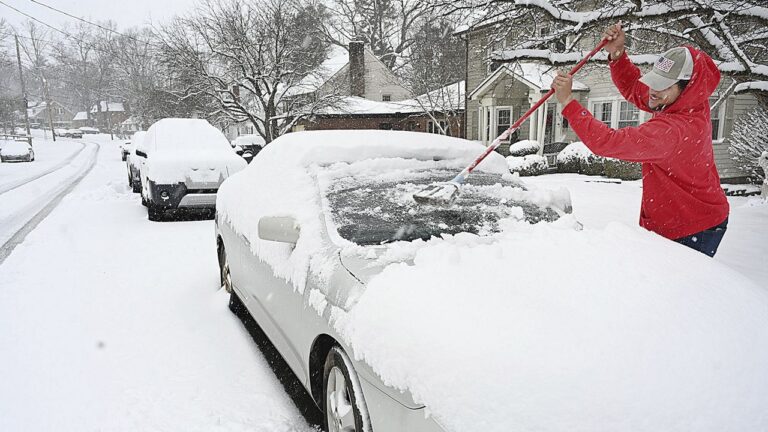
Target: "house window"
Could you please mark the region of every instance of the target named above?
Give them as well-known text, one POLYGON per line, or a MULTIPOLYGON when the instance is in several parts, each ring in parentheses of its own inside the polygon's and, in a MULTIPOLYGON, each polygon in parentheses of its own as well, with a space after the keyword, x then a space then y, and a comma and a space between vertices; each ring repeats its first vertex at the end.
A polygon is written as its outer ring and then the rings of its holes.
MULTIPOLYGON (((564 37, 563 37, 552 40, 548 43, 548 47, 551 51, 558 52, 562 52, 566 50, 566 41, 564 37)), ((539 29, 539 37, 543 39, 550 35, 551 31, 549 27, 544 27, 539 29)))
POLYGON ((605 124, 609 127, 611 127, 612 113, 613 104, 610 100, 606 102, 596 102, 592 104, 592 110, 594 117, 605 124))
POLYGON ((501 63, 497 61, 491 60, 494 53, 501 50, 506 47, 506 38, 501 40, 496 40, 490 41, 488 45, 487 50, 486 56, 488 60, 488 68, 487 73, 490 74, 494 72, 501 67, 501 63))
POLYGON ((380 123, 378 127, 379 129, 384 130, 391 130, 392 128, 392 123, 380 123))
POLYGON ((442 134, 441 130, 445 130, 447 135, 450 135, 449 129, 446 129, 446 122, 444 121, 439 121, 439 128, 434 122, 430 121, 429 121, 427 125, 427 132, 437 134, 442 134))
POLYGON ((629 127, 635 127, 639 125, 639 110, 635 106, 630 103, 626 101, 621 101, 620 106, 618 128, 629 127))
POLYGON ((510 127, 511 123, 511 108, 501 108, 496 110, 496 136, 500 135, 510 127))
MULTIPOLYGON (((720 109, 724 107, 725 103, 724 101, 717 109, 711 111, 712 135, 712 140, 717 140, 721 138, 720 130, 721 128, 721 122, 720 109)), ((711 106, 719 99, 717 98, 711 98, 709 101, 711 106)))
POLYGON ((408 131, 412 131, 416 130, 416 123, 412 121, 408 121, 406 125, 406 130, 408 131))
POLYGON ((391 100, 391 95, 389 94, 386 94, 382 95, 382 101, 386 102, 390 102, 391 100))

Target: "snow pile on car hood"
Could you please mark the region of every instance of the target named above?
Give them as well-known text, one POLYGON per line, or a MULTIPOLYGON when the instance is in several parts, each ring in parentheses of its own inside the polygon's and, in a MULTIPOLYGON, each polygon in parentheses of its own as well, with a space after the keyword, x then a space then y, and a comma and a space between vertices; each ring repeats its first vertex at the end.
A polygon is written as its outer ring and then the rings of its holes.
MULTIPOLYGON (((430 134, 408 132, 362 130, 358 131, 318 131, 293 133, 282 136, 265 147, 246 169, 224 182, 217 193, 217 210, 221 218, 232 222, 233 227, 249 240, 253 252, 272 266, 277 276, 291 281, 298 290, 304 289, 308 265, 322 274, 327 274, 329 262, 324 262, 322 256, 333 256, 322 249, 333 247, 322 242, 325 225, 321 215, 321 204, 315 174, 317 166, 343 163, 364 165, 372 172, 379 172, 385 179, 415 168, 450 168, 457 173, 472 161, 483 150, 482 146, 465 140, 430 134), (300 225, 302 234, 294 250, 291 245, 259 240, 258 223, 261 216, 293 216, 300 225)), ((508 173, 503 156, 493 153, 476 169, 501 174, 508 173)))
POLYGON ((354 350, 355 357, 368 363, 386 384, 410 392, 449 432, 527 431, 768 431, 768 294, 742 276, 710 258, 644 230, 613 223, 603 230, 573 230, 556 223, 521 226, 497 234, 492 241, 465 234, 430 240, 406 252, 411 262, 388 264, 381 273, 373 277, 351 311, 334 310, 335 326, 354 350))

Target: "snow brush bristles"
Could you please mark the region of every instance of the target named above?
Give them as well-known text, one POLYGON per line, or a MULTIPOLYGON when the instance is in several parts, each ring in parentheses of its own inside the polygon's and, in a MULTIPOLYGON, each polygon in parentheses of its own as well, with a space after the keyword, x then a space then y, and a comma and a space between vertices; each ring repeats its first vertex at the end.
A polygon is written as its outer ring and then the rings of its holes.
MULTIPOLYGON (((476 166, 480 163, 492 152, 511 134, 518 129, 527 118, 534 112, 550 97, 554 94, 554 89, 550 89, 548 92, 513 124, 493 141, 475 160, 458 175, 448 182, 433 184, 413 194, 413 199, 419 204, 424 204, 442 206, 450 205, 457 198, 461 191, 461 187, 466 179, 476 166)), ((604 38, 598 45, 570 70, 569 74, 572 76, 594 55, 607 44, 608 40, 604 38)))

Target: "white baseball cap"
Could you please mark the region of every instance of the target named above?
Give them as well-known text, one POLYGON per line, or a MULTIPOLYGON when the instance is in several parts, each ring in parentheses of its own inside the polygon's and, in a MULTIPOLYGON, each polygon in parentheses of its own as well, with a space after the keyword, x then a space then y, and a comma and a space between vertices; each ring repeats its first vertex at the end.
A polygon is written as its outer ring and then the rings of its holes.
POLYGON ((677 47, 667 51, 658 58, 653 67, 653 69, 641 77, 640 81, 655 91, 661 91, 670 87, 680 80, 690 80, 693 72, 693 60, 690 51, 685 47, 677 47))

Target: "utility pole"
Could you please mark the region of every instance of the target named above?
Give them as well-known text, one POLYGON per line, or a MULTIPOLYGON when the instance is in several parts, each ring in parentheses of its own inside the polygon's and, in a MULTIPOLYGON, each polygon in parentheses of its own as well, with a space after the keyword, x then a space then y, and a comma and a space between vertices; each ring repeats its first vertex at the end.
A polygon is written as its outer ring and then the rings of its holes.
POLYGON ((28 101, 23 76, 18 36, 14 34, 15 40, 18 66, 23 99, 23 111, 25 120, 26 128, 28 139, 30 146, 32 145, 31 133, 28 112, 28 101))
POLYGON ((109 109, 110 98, 111 97, 107 96, 106 107, 107 122, 110 133, 111 140, 114 140, 114 137, 112 129, 111 117, 109 109))
POLYGON ((48 113, 49 126, 51 130, 53 142, 57 141, 56 140, 56 134, 54 128, 52 114, 53 107, 49 92, 47 79, 46 79, 42 70, 39 71, 41 75, 43 83, 43 89, 45 94, 46 102, 46 106, 48 113))

